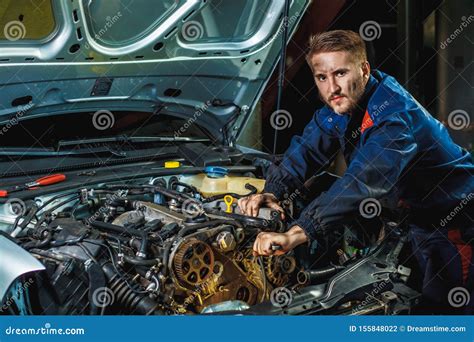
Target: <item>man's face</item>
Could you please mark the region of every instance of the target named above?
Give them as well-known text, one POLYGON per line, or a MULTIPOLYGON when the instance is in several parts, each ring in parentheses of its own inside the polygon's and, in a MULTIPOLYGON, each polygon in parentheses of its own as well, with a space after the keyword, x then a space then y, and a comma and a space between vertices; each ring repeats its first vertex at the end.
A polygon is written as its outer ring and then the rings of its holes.
POLYGON ((354 59, 349 52, 343 51, 335 52, 323 52, 312 55, 310 61, 313 72, 314 79, 318 89, 321 100, 329 106, 334 111, 339 114, 350 113, 356 108, 357 104, 364 92, 365 86, 368 80, 370 73, 370 67, 367 61, 364 62, 354 59))

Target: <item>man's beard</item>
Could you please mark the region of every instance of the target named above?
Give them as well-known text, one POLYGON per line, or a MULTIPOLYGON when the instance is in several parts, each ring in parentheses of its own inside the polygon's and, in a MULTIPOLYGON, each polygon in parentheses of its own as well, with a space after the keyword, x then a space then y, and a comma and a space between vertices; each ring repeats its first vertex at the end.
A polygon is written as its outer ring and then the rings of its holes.
POLYGON ((360 109, 358 104, 364 93, 366 84, 363 78, 358 79, 351 83, 350 92, 352 95, 350 98, 347 94, 342 93, 336 94, 331 94, 328 99, 323 98, 319 92, 318 93, 320 100, 333 110, 336 113, 341 115, 347 113, 353 113, 356 109, 360 109), (332 105, 330 99, 336 96, 343 96, 350 101, 349 107, 340 114, 332 105))

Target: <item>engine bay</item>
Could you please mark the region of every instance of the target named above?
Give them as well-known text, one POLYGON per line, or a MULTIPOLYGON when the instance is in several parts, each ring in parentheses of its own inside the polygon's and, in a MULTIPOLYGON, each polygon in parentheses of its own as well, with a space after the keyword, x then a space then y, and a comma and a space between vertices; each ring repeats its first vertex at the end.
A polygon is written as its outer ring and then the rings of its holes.
MULTIPOLYGON (((15 242, 44 265, 44 272, 36 272, 34 286, 24 293, 24 300, 15 306, 10 306, 13 314, 29 311, 34 314, 108 314, 166 315, 181 314, 208 314, 218 312, 238 312, 260 307, 264 309, 258 313, 268 314, 289 305, 288 296, 298 304, 298 294, 315 288, 324 289, 331 278, 350 269, 351 265, 369 255, 370 248, 354 250, 353 246, 334 248, 330 259, 308 254, 306 246, 301 254, 295 251, 283 255, 266 257, 253 255, 252 248, 256 235, 263 231, 284 232, 288 227, 277 212, 261 207, 258 217, 249 217, 241 214, 237 205, 238 198, 262 191, 265 182, 251 173, 226 175, 227 170, 215 167, 206 169, 205 173, 162 176, 131 181, 106 183, 49 195, 20 203, 9 202, 16 219, 7 230, 15 242)), ((366 294, 367 277, 361 276, 362 284, 353 284, 353 290, 359 294, 345 304, 344 310, 358 306, 366 294)), ((386 267, 385 275, 396 274, 399 279, 408 276, 395 267, 386 267)), ((290 215, 295 209, 292 197, 282 203, 290 215)), ((375 307, 386 312, 388 306, 379 302, 375 307)), ((376 276, 371 284, 388 281, 376 276)), ((392 285, 386 287, 383 292, 393 289, 392 285)), ((350 284, 342 278, 341 283, 350 284)), ((23 283, 28 275, 23 275, 23 283)), ((399 301, 396 295, 392 300, 399 301)))
MULTIPOLYGON (((60 296, 62 303, 75 303, 62 306, 65 314, 78 313, 89 305, 93 314, 106 307, 107 313, 123 313, 150 314, 159 311, 165 313, 200 313, 206 306, 232 300, 241 301, 253 305, 267 299, 274 288, 285 285, 296 274, 297 267, 295 257, 288 255, 265 258, 252 256, 252 246, 255 235, 261 228, 279 230, 284 228, 283 223, 268 210, 263 209, 260 217, 252 218, 238 214, 236 199, 242 195, 237 193, 223 194, 218 190, 207 192, 205 198, 197 188, 190 184, 198 178, 212 181, 211 188, 220 186, 214 182, 244 180, 249 177, 210 177, 200 174, 183 180, 178 177, 151 178, 147 184, 108 184, 98 188, 82 188, 79 193, 55 195, 40 206, 33 206, 32 210, 42 214, 32 229, 22 236, 27 218, 13 228, 13 237, 18 235, 21 246, 37 258, 45 265, 53 286, 63 290, 60 296), (100 305, 113 296, 116 305, 100 305)), ((243 190, 231 185, 239 192, 255 193, 258 189, 248 182, 243 190)))

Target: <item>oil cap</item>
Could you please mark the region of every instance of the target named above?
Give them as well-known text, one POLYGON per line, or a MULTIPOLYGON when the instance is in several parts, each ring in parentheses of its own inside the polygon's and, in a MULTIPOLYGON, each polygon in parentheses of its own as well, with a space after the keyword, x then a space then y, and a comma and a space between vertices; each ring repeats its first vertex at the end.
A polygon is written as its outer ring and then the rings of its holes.
POLYGON ((164 163, 164 167, 167 168, 179 168, 180 166, 180 162, 178 161, 167 161, 164 163))
POLYGON ((221 178, 227 175, 228 173, 228 169, 223 167, 215 166, 208 166, 206 167, 205 167, 204 171, 208 177, 213 178, 221 178))

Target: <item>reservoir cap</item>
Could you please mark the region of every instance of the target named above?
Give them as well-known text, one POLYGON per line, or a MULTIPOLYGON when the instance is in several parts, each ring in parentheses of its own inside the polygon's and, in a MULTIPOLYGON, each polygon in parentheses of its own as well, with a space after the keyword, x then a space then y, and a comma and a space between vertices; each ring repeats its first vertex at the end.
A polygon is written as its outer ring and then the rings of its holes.
POLYGON ((227 175, 228 173, 228 169, 223 167, 215 166, 206 166, 204 170, 208 177, 213 178, 221 178, 227 175))

